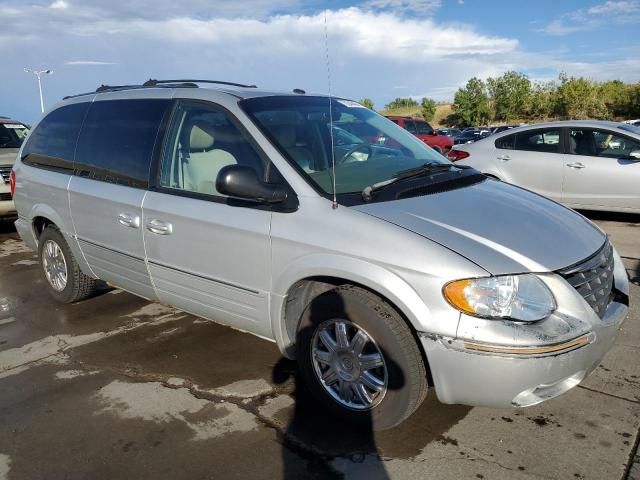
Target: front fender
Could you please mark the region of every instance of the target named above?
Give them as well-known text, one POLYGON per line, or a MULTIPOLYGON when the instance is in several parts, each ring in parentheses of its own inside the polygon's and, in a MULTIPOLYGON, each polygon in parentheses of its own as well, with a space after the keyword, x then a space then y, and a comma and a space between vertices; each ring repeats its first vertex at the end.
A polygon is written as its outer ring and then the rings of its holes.
POLYGON ((420 320, 430 318, 430 310, 415 290, 403 279, 394 272, 372 263, 351 257, 332 254, 313 254, 301 258, 291 263, 273 279, 271 306, 271 319, 273 335, 281 351, 286 352, 295 342, 287 335, 284 314, 284 308, 288 291, 296 283, 310 277, 333 277, 362 285, 383 296, 395 305, 406 317, 411 324, 416 328, 421 324, 420 320))

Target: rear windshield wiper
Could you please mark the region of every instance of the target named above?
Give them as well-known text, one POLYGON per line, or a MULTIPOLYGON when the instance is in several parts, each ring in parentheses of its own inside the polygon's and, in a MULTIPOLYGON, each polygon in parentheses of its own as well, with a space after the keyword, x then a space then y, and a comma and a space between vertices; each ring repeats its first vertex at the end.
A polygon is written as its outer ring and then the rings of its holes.
POLYGON ((398 172, 391 178, 368 186, 363 189, 361 193, 362 197, 365 202, 369 202, 372 198, 371 194, 376 191, 380 190, 394 183, 399 180, 434 173, 447 171, 451 169, 454 165, 450 163, 429 162, 420 166, 398 172))

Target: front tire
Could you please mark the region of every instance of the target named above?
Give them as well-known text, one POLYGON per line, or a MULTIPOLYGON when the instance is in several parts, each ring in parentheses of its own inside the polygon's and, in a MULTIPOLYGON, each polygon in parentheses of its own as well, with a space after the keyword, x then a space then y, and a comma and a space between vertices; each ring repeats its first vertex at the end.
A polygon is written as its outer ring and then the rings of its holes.
POLYGON ((363 424, 370 424, 374 430, 382 430, 394 427, 410 416, 426 397, 427 392, 426 369, 414 336, 404 320, 394 308, 381 298, 366 290, 352 286, 341 286, 317 296, 308 306, 302 315, 297 334, 296 350, 302 376, 315 398, 319 398, 328 409, 348 420, 363 424))
POLYGON ((72 303, 89 297, 96 289, 96 280, 84 274, 80 268, 63 236, 57 228, 51 225, 46 227, 40 236, 38 244, 38 253, 41 266, 46 280, 49 294, 57 301, 61 303, 72 303))

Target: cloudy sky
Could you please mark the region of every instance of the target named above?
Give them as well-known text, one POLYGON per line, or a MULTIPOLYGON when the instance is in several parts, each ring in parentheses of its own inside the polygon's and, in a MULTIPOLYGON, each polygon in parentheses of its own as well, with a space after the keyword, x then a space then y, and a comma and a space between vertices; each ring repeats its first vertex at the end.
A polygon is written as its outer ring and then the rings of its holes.
POLYGON ((427 96, 440 100, 450 100, 457 88, 473 75, 485 78, 512 69, 526 73, 533 79, 552 79, 561 71, 594 79, 640 80, 640 51, 637 47, 637 26, 640 19, 640 0, 541 0, 527 1, 501 0, 366 0, 362 2, 277 0, 0 0, 0 115, 10 115, 31 123, 40 115, 36 79, 22 68, 53 68, 54 75, 44 77, 45 105, 51 105, 66 95, 94 90, 99 84, 137 84, 149 78, 205 78, 255 83, 262 87, 283 90, 302 88, 310 92, 327 92, 324 31, 326 16, 333 94, 356 99, 371 97, 378 108, 397 96, 427 96))

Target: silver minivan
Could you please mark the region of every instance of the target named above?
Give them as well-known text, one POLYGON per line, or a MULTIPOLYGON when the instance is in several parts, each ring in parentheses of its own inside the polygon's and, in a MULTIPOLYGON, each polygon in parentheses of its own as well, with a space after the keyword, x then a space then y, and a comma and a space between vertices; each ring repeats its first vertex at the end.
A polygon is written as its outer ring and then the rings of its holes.
POLYGON ((371 422, 375 429, 389 428, 403 421, 420 405, 431 387, 441 402, 493 406, 531 406, 574 388, 594 369, 611 346, 628 310, 628 282, 621 260, 605 234, 584 217, 534 193, 490 179, 470 167, 453 164, 394 123, 355 102, 326 96, 262 91, 252 86, 196 81, 150 81, 141 86, 107 87, 66 99, 44 115, 29 136, 14 167, 18 232, 27 245, 37 250, 49 289, 55 300, 68 303, 88 298, 99 279, 150 300, 162 302, 275 342, 286 357, 298 359, 301 378, 326 407, 354 421, 371 422))

